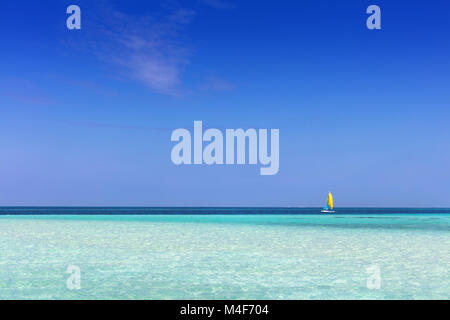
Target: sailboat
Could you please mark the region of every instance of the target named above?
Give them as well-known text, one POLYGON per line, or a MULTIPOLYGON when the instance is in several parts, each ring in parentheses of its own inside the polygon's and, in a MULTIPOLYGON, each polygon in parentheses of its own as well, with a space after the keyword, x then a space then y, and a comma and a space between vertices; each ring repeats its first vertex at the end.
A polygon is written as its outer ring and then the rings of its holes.
POLYGON ((335 211, 333 209, 333 198, 331 192, 329 192, 327 202, 325 206, 321 212, 324 213, 334 213, 335 211))

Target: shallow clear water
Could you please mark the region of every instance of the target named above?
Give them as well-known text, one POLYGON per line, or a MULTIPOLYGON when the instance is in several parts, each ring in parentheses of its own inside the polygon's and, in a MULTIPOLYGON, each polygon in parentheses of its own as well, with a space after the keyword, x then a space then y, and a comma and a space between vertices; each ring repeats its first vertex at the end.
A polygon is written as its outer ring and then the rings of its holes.
POLYGON ((251 299, 448 299, 450 295, 450 214, 429 214, 423 212, 414 214, 392 214, 314 215, 302 214, 188 215, 0 215, 0 299, 251 299), (69 290, 65 284, 69 275, 65 271, 70 264, 81 268, 81 290, 69 290), (366 284, 371 274, 365 269, 374 265, 380 269, 381 289, 369 289, 366 284))

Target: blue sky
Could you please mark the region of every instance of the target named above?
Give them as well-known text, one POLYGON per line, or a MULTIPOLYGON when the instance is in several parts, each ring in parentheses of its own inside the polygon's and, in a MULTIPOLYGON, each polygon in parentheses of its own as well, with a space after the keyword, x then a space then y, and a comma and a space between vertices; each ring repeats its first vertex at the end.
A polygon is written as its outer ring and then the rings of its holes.
POLYGON ((173 206, 323 206, 329 190, 334 193, 336 206, 450 206, 450 129, 450 48, 449 1, 239 1, 211 0, 175 1, 6 1, 0 5, 0 205, 173 206), (175 166, 170 159, 172 129, 193 127, 193 120, 202 120, 205 127, 216 128, 280 128, 280 171, 274 176, 259 176, 259 166, 175 166), (82 30, 70 31, 66 28, 66 7, 71 4, 80 5, 82 12, 82 30), (367 30, 365 9, 373 3, 381 7, 382 30, 367 30))

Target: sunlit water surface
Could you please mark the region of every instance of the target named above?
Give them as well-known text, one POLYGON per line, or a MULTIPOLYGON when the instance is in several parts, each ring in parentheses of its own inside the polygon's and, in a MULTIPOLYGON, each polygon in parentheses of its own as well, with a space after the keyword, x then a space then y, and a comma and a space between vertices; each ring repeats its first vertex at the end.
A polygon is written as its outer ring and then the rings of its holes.
POLYGON ((450 295, 450 214, 416 214, 306 215, 285 214, 267 215, 128 215, 0 215, 0 299, 420 299, 448 299, 450 295), (66 271, 69 265, 79 266, 81 273, 81 290, 68 290, 66 282, 70 275, 66 271), (374 274, 367 271, 368 267, 380 268, 381 289, 369 289, 367 283, 374 274))

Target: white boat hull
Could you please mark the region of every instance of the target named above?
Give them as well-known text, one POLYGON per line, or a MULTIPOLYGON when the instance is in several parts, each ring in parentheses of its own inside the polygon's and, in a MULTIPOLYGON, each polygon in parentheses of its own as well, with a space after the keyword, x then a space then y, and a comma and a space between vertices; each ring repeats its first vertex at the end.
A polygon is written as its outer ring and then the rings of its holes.
POLYGON ((333 210, 321 210, 322 213, 335 213, 335 211, 333 210))

